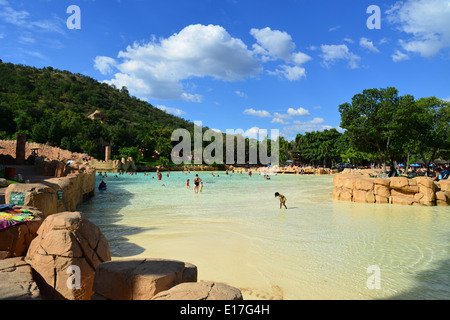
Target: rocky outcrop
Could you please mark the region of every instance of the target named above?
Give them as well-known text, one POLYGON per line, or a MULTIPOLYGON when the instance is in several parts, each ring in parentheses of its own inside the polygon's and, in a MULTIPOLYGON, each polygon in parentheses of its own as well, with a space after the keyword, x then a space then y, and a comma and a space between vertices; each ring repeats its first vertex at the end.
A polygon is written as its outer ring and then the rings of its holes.
POLYGON ((193 265, 179 261, 155 259, 134 259, 128 260, 114 261, 103 263, 98 267, 96 274, 93 288, 95 293, 92 298, 94 300, 149 300, 160 292, 165 291, 181 283, 186 282, 197 281, 197 268, 193 265))
POLYGON ((25 262, 24 257, 17 257, 4 260, 0 260, 0 300, 41 300, 40 292, 38 287, 33 279, 31 266, 25 262))
POLYGON ((28 206, 38 208, 45 217, 59 212, 74 211, 78 205, 95 195, 95 169, 86 165, 74 164, 69 166, 65 170, 65 176, 60 178, 54 178, 45 180, 39 183, 29 184, 12 184, 6 189, 5 196, 6 203, 28 206), (23 203, 12 203, 11 198, 12 194, 18 194, 23 196, 23 203))
POLYGON ((335 176, 333 182, 335 187, 333 191, 332 198, 337 200, 348 201, 363 203, 386 203, 404 205, 410 205, 433 206, 437 205, 444 206, 450 205, 450 195, 449 184, 447 180, 443 180, 439 182, 434 182, 431 178, 425 177, 418 177, 411 179, 404 177, 393 177, 388 179, 372 178, 368 174, 362 173, 344 173, 335 176))
POLYGON ((184 283, 177 285, 170 289, 162 292, 153 297, 152 300, 225 300, 230 301, 239 300, 243 300, 242 294, 240 290, 225 284, 205 281, 194 283, 184 283))
POLYGON ((111 260, 108 243, 98 227, 82 217, 79 212, 67 212, 48 216, 38 230, 38 235, 32 242, 27 254, 26 259, 31 265, 35 273, 35 278, 44 299, 50 299, 89 300, 93 292, 92 290, 96 268, 102 263, 111 260), (72 280, 79 281, 79 289, 67 284, 72 280))
POLYGON ((21 223, 0 231, 0 260, 16 257, 25 256, 28 249, 33 239, 37 237, 37 232, 43 221, 43 216, 41 212, 35 208, 25 207, 15 207, 15 209, 24 209, 34 213, 35 219, 25 223, 21 223))

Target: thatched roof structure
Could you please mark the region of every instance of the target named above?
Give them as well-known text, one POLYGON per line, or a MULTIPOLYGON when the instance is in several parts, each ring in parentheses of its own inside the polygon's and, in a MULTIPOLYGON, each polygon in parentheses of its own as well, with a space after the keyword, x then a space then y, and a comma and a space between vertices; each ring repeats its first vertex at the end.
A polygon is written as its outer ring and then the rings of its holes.
POLYGON ((95 112, 88 116, 90 119, 95 120, 101 120, 99 121, 104 122, 106 119, 106 115, 102 112, 100 110, 96 110, 95 112))

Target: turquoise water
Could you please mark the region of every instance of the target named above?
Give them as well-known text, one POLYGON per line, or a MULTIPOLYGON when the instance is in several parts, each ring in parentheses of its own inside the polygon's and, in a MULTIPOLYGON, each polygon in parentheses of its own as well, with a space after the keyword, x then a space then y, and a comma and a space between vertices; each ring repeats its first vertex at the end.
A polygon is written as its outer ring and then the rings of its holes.
MULTIPOLYGON (((198 173, 205 183, 203 193, 193 194, 193 179, 196 174, 172 173, 168 178, 164 172, 162 181, 157 180, 154 173, 149 176, 140 173, 136 176, 107 176, 107 192, 97 192, 94 199, 79 207, 80 211, 100 228, 108 240, 113 259, 141 257, 175 259, 192 263, 198 266, 200 280, 209 280, 226 283, 241 289, 245 299, 450 299, 450 209, 446 207, 425 207, 347 203, 330 199, 333 187, 332 176, 305 176, 283 175, 274 176, 268 181, 259 175, 238 174, 214 176, 209 173, 198 173), (376 274, 367 271, 370 266, 376 266, 380 272, 378 277, 380 286, 371 290, 367 284, 376 274), (276 191, 286 196, 288 210, 280 210, 279 201, 273 196, 276 191), (191 189, 185 187, 189 177, 191 189)), ((98 185, 102 178, 97 178, 98 185)))

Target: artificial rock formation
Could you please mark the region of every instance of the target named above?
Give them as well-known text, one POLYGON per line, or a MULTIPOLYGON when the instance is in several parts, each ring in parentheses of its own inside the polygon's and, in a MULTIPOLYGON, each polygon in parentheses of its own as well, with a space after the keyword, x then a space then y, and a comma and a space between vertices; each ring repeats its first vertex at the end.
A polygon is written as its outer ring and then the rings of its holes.
POLYGON ((349 201, 363 203, 386 203, 403 205, 440 206, 446 206, 450 205, 450 194, 449 183, 446 179, 439 182, 434 182, 431 178, 425 177, 417 177, 410 179, 403 177, 393 177, 388 179, 372 178, 368 175, 363 173, 345 173, 334 176, 334 188, 332 196, 335 200, 349 201))
POLYGON ((35 279, 41 291, 43 298, 53 300, 57 299, 80 300, 89 300, 93 293, 92 288, 96 269, 102 263, 111 260, 108 243, 98 227, 89 221, 83 218, 79 212, 67 212, 48 216, 38 230, 38 235, 32 242, 27 254, 26 259, 31 265, 35 273, 35 279), (75 286, 79 284, 79 289, 75 286))
POLYGON ((177 285, 170 289, 162 292, 153 297, 152 300, 222 300, 232 301, 235 300, 243 300, 242 294, 239 289, 220 283, 216 283, 208 281, 200 281, 202 282, 190 283, 184 283, 177 285))
POLYGON ((119 261, 114 261, 103 263, 97 269, 93 288, 95 293, 92 297, 93 300, 149 300, 160 292, 165 291, 183 282, 197 282, 197 268, 193 265, 179 261, 155 259, 126 259, 119 261))
MULTIPOLYGON (((11 194, 25 194, 23 206, 37 207, 45 217, 60 212, 75 211, 77 206, 93 196, 95 193, 95 169, 89 166, 77 164, 73 164, 64 169, 64 176, 57 178, 50 178, 39 183, 29 184, 12 184, 6 189, 5 196, 6 203, 11 203, 11 194)), ((58 164, 55 168, 59 168, 58 164)))
POLYGON ((24 257, 17 257, 4 260, 0 260, 0 300, 40 300, 41 297, 39 289, 33 279, 31 266, 25 262, 24 257))

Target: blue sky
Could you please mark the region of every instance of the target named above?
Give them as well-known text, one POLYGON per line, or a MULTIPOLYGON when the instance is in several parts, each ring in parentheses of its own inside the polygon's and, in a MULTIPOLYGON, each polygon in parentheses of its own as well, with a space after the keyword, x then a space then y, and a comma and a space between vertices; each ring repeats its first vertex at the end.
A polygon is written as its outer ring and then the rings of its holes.
POLYGON ((284 0, 280 1, 252 0, 175 0, 155 1, 133 0, 38 0, 32 1, 0 0, 0 57, 3 61, 40 67, 49 66, 87 75, 120 88, 125 85, 131 94, 171 113, 192 121, 202 121, 204 126, 224 131, 228 129, 250 131, 277 129, 290 141, 300 132, 339 128, 340 118, 338 107, 365 89, 394 86, 403 94, 411 94, 417 98, 432 96, 450 100, 450 0, 406 0, 402 1, 362 0, 284 0), (71 15, 66 9, 75 4, 81 9, 81 29, 68 29, 67 21, 71 15), (373 12, 366 13, 370 4, 380 7, 380 29, 369 29, 366 24, 373 12))

